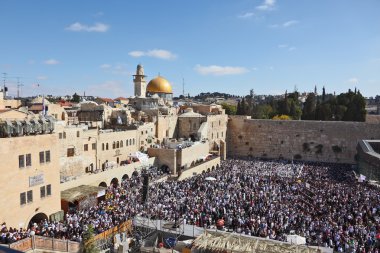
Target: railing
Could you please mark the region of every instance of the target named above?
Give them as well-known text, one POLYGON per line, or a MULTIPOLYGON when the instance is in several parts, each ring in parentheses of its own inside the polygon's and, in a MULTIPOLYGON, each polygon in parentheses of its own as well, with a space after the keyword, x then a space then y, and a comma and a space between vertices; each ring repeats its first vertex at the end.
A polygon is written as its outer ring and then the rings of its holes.
POLYGON ((107 240, 110 237, 116 235, 114 234, 120 233, 127 232, 127 231, 131 233, 132 231, 132 227, 133 225, 132 220, 128 220, 121 224, 103 232, 93 237, 93 239, 85 243, 87 244, 92 242, 95 241, 107 240))
POLYGON ((33 236, 13 243, 8 245, 9 248, 24 252, 37 249, 40 250, 45 250, 65 252, 71 252, 75 253, 79 252, 81 248, 80 243, 72 241, 66 240, 62 240, 53 238, 38 236, 33 236))

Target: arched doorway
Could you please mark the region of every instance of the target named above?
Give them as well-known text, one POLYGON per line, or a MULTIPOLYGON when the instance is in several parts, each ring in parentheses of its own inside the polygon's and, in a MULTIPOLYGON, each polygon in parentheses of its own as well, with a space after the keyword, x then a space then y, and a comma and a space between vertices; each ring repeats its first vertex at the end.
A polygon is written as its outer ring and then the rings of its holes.
POLYGON ((138 172, 136 171, 135 170, 132 174, 132 177, 137 177, 138 176, 138 172))
POLYGON ((98 185, 102 187, 107 187, 107 184, 104 182, 102 182, 98 185))
POLYGON ((119 180, 117 178, 113 178, 110 183, 110 185, 114 185, 112 186, 117 187, 119 184, 119 180))
POLYGON ((207 172, 210 172, 211 171, 209 167, 207 170, 207 172))
POLYGON ((34 223, 39 224, 40 222, 46 220, 44 219, 48 220, 48 216, 44 213, 38 213, 34 215, 31 219, 29 223, 29 224, 28 228, 29 227, 33 226, 34 223))
POLYGON ((217 164, 216 167, 217 171, 220 167, 219 164, 217 164))
POLYGON ((160 169, 163 173, 170 174, 170 170, 169 166, 168 166, 164 164, 164 165, 161 166, 160 169))
POLYGON ((129 176, 126 174, 124 174, 122 178, 123 181, 129 179, 129 176))
POLYGON ((212 171, 216 170, 215 169, 215 166, 212 166, 212 171))

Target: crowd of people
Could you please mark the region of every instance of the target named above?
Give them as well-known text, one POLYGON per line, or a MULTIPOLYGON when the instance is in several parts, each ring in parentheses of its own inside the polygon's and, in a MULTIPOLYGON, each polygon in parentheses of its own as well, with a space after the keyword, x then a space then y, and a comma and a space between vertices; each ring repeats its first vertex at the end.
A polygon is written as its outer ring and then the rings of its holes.
MULTIPOLYGON (((75 210, 66 214, 64 221, 54 222, 42 221, 38 224, 32 224, 29 230, 21 230, 2 228, 0 242, 7 243, 20 239, 33 233, 46 236, 81 241, 82 235, 89 225, 93 226, 96 233, 100 233, 138 215, 152 219, 161 219, 173 221, 181 221, 196 226, 218 229, 276 240, 285 241, 288 234, 295 234, 305 237, 308 245, 313 245, 333 248, 338 252, 380 252, 380 190, 375 186, 358 182, 349 167, 343 165, 311 163, 307 164, 282 161, 236 160, 231 159, 222 162, 221 167, 215 170, 197 175, 182 181, 165 181, 150 184, 147 201, 142 204, 143 178, 139 175, 122 181, 120 185, 111 185, 107 190, 105 199, 97 205, 85 210, 75 210)), ((162 173, 153 170, 149 173, 152 181, 162 173)))

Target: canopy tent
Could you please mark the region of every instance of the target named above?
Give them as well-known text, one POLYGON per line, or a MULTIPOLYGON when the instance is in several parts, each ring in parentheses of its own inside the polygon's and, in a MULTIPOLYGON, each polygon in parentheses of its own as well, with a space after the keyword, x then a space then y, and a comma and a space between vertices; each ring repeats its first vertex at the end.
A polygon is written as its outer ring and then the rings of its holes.
POLYGON ((90 196, 96 195, 98 197, 103 193, 105 193, 104 189, 106 188, 99 186, 80 185, 80 186, 68 189, 61 192, 61 199, 68 202, 72 202, 81 200, 90 196))
POLYGON ((287 242, 294 244, 301 245, 305 245, 306 243, 306 238, 298 235, 287 235, 287 242))
POLYGON ((194 240, 194 246, 199 249, 204 250, 209 250, 212 252, 223 252, 246 253, 250 252, 261 253, 268 253, 266 252, 275 253, 292 253, 296 252, 309 253, 320 253, 325 251, 317 248, 291 244, 283 242, 254 237, 236 234, 232 233, 207 231, 201 235, 194 240))
POLYGON ((147 154, 137 151, 138 152, 131 153, 129 156, 129 157, 136 158, 141 162, 148 162, 148 158, 149 158, 147 154))

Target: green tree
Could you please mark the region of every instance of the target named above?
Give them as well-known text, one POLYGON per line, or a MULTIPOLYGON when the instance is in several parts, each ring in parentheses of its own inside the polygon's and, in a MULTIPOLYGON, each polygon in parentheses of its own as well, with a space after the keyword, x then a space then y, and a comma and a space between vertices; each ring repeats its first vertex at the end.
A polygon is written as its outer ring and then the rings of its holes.
POLYGON ((247 108, 244 96, 243 98, 240 105, 241 105, 241 115, 247 115, 247 108))
POLYGON ((100 251, 96 246, 94 239, 95 234, 94 229, 92 225, 89 225, 87 229, 88 230, 83 233, 83 241, 84 245, 83 250, 84 253, 99 253, 100 251))
POLYGON ((237 115, 242 115, 242 110, 240 101, 238 101, 237 108, 236 116, 237 115))
POLYGON ((80 96, 76 93, 74 93, 72 97, 72 100, 70 101, 77 103, 81 102, 80 101, 80 96))
POLYGON ((253 108, 253 112, 252 117, 258 119, 271 119, 275 115, 272 106, 269 104, 261 104, 263 105, 258 105, 253 108))
POLYGON ((226 114, 229 115, 236 115, 237 113, 237 106, 225 103, 223 103, 221 104, 223 109, 225 109, 226 114))
POLYGON ((301 120, 315 120, 316 104, 316 98, 315 93, 310 93, 307 98, 304 104, 301 120))

